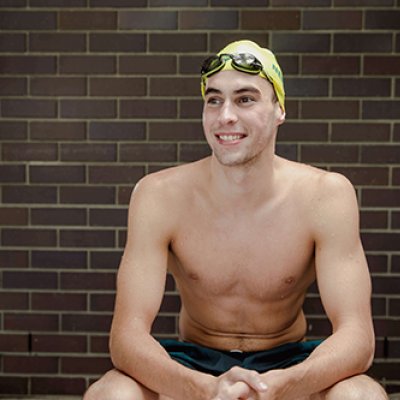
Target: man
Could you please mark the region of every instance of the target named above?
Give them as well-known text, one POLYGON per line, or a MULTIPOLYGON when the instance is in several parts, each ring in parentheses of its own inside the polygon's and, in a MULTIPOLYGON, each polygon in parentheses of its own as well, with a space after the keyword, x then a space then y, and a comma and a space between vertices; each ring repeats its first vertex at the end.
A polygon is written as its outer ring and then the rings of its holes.
POLYGON ((373 380, 362 374, 371 364, 374 351, 374 337, 370 307, 370 278, 358 231, 358 210, 354 189, 343 176, 286 160, 274 154, 277 129, 285 120, 284 94, 282 73, 273 54, 250 41, 232 42, 216 56, 207 59, 202 68, 203 122, 205 136, 212 150, 212 156, 196 162, 148 175, 135 188, 129 208, 128 237, 118 276, 116 304, 110 343, 112 360, 116 369, 109 372, 86 392, 85 400, 136 400, 140 399, 207 400, 257 399, 262 400, 350 399, 379 400, 388 398, 382 388, 373 380), (182 300, 179 325, 181 342, 169 341, 158 343, 149 333, 162 301, 167 269, 173 274, 182 300), (302 308, 307 289, 316 277, 322 301, 333 328, 332 334, 322 342, 305 342, 306 323, 302 308))

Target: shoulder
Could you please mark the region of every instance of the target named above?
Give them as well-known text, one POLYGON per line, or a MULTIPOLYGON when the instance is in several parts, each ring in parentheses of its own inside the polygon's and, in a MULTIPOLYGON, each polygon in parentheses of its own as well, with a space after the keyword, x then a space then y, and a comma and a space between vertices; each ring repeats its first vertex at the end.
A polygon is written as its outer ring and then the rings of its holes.
POLYGON ((195 162, 187 164, 169 168, 153 173, 147 175, 138 182, 132 192, 131 201, 131 205, 135 203, 145 201, 148 205, 158 203, 167 206, 170 202, 176 205, 191 193, 190 187, 194 185, 201 173, 201 167, 200 162, 195 162))

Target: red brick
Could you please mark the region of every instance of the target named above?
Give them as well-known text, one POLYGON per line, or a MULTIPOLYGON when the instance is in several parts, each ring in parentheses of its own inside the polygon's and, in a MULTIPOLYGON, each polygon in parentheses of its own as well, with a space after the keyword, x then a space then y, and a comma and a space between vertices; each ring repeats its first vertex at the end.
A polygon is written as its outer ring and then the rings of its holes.
POLYGON ((57 159, 57 147, 55 144, 47 143, 32 143, 28 144, 22 143, 3 143, 2 155, 4 160, 11 161, 53 161, 57 159))
POLYGON ((120 100, 120 116, 123 118, 144 118, 142 119, 151 118, 175 118, 177 115, 177 105, 175 100, 142 99, 143 100, 120 100))
POLYGON ((312 100, 307 101, 302 101, 302 117, 306 119, 359 119, 359 102, 355 100, 354 101, 346 100, 328 100, 324 101, 312 100))
POLYGON ((27 80, 24 78, 0 78, 0 95, 3 96, 22 96, 27 94, 27 80))
POLYGON ((396 229, 400 229, 400 212, 394 212, 393 210, 392 215, 392 217, 391 228, 396 229))
MULTIPOLYGON (((177 65, 176 56, 164 55, 160 56, 156 55, 133 55, 128 56, 121 56, 119 60, 119 72, 123 74, 132 74, 137 75, 141 74, 146 75, 151 75, 155 74, 159 75, 166 74, 172 74, 176 73, 177 65)), ((167 47, 164 51, 168 49, 167 47)))
POLYGON ((393 233, 389 232, 381 232, 377 233, 371 232, 366 233, 365 231, 362 235, 365 251, 399 251, 400 247, 400 234, 396 232, 393 233))
POLYGON ((28 392, 28 378, 9 375, 5 376, 0 376, 0 393, 9 395, 10 393, 15 394, 27 394, 28 392))
MULTIPOLYGON (((5 352, 28 352, 28 335, 24 334, 10 334, 4 333, 6 334, 0 333, 0 351, 5 352)), ((0 387, 2 387, 1 384, 0 382, 0 387)), ((1 394, 1 389, 0 392, 1 394)))
POLYGON ((364 6, 379 6, 377 7, 392 6, 393 4, 393 0, 335 0, 335 5, 338 6, 343 7, 364 6))
POLYGON ((238 12, 234 10, 202 11, 186 11, 184 10, 179 12, 179 26, 181 30, 202 29, 218 30, 239 29, 239 17, 238 12))
POLYGON ((86 94, 86 80, 82 78, 52 77, 50 78, 31 78, 30 90, 33 95, 42 96, 82 96, 86 94))
POLYGON ((391 83, 390 79, 366 78, 341 78, 337 79, 333 79, 332 92, 333 96, 362 97, 389 97, 391 94, 391 83))
POLYGON ((11 165, 0 165, 0 182, 3 183, 21 183, 25 182, 25 167, 20 165, 15 165, 9 164, 11 165))
POLYGON ((113 368, 111 361, 109 357, 61 357, 61 370, 63 373, 78 374, 86 373, 93 374, 103 374, 107 371, 113 368))
POLYGON ((63 247, 114 247, 115 243, 114 232, 110 230, 61 230, 60 235, 60 246, 63 247))
POLYGON ((70 55, 64 56, 60 56, 59 65, 60 73, 65 74, 76 74, 80 75, 89 74, 93 75, 98 74, 110 74, 116 72, 116 58, 112 56, 105 56, 83 55, 70 55))
POLYGON ((93 96, 142 96, 146 95, 147 90, 146 89, 147 83, 146 78, 106 78, 94 78, 90 79, 90 95, 93 96))
POLYGON ((30 166, 29 169, 30 183, 81 183, 85 182, 85 170, 83 166, 70 166, 50 165, 45 166, 30 166))
POLYGON ((382 122, 383 123, 358 123, 332 123, 332 133, 331 137, 333 141, 342 141, 346 142, 350 141, 363 142, 384 142, 389 140, 390 136, 390 124, 382 122))
POLYGON ((28 223, 28 210, 27 208, 7 207, 0 207, 0 225, 27 225, 28 223))
POLYGON ((259 30, 263 29, 270 30, 298 30, 300 27, 300 11, 277 11, 273 10, 269 11, 257 10, 252 10, 248 11, 244 10, 241 13, 241 29, 250 30, 259 30))
POLYGON ((164 295, 160 310, 161 313, 165 312, 166 313, 179 313, 181 306, 181 301, 179 295, 175 294, 167 294, 165 295, 164 295))
POLYGON ((335 164, 348 163, 354 163, 358 162, 358 146, 340 145, 327 144, 325 145, 301 145, 301 161, 308 163, 331 163, 335 164))
POLYGON ((364 52, 387 53, 392 51, 393 43, 392 34, 358 33, 353 33, 349 34, 335 34, 334 39, 334 52, 364 52))
POLYGON ((337 167, 333 167, 331 170, 343 174, 351 180, 354 185, 372 186, 381 185, 388 185, 389 181, 389 168, 385 167, 360 166, 350 167, 337 167))
POLYGON ((67 141, 76 140, 81 140, 85 138, 86 124, 83 122, 61 121, 34 121, 30 123, 30 135, 31 139, 36 140, 69 140, 67 141))
POLYGON ((121 161, 138 162, 143 162, 147 161, 156 162, 168 162, 175 161, 177 156, 177 148, 175 144, 163 143, 154 143, 150 144, 146 143, 140 143, 136 144, 126 144, 120 148, 120 157, 121 161))
MULTIPOLYGON (((3 289, 0 293, 0 310, 27 310, 29 307, 29 299, 27 293, 9 292, 3 290, 6 288, 3 284, 3 289)), ((2 337, 0 334, 0 348, 2 343, 1 341, 2 337)), ((2 273, 6 274, 7 272, 2 273)))
POLYGON ((327 6, 331 6, 331 0, 270 0, 270 4, 274 6, 297 6, 295 7, 304 6, 314 7, 327 6))
POLYGON ((53 251, 45 250, 32 250, 32 268, 38 268, 42 269, 44 268, 57 269, 87 269, 87 259, 86 252, 82 251, 62 251, 58 249, 53 251))
POLYGON ((3 186, 3 199, 2 197, 3 203, 16 203, 20 204, 27 203, 35 203, 39 204, 50 203, 55 203, 57 200, 57 190, 55 187, 39 186, 22 186, 14 185, 12 186, 3 186))
POLYGON ((56 72, 56 58, 53 56, 43 56, 19 55, 17 56, 11 55, 9 56, 0 56, 0 73, 5 74, 14 74, 12 75, 21 74, 25 75, 28 74, 32 74, 37 75, 42 74, 52 74, 56 72))
POLYGON ((60 203, 79 204, 111 204, 115 203, 115 192, 114 188, 110 187, 94 187, 86 186, 82 187, 76 186, 76 187, 73 186, 69 187, 60 187, 60 203))
POLYGON ((82 395, 86 388, 86 382, 85 378, 63 377, 52 376, 50 377, 31 377, 31 392, 38 394, 77 395, 82 395))
POLYGON ((362 146, 361 161, 365 163, 385 163, 383 164, 393 163, 398 164, 400 159, 400 145, 372 145, 370 146, 366 145, 362 146))
POLYGON ((380 272, 387 272, 388 270, 388 257, 384 255, 376 255, 368 254, 369 253, 366 254, 369 267, 371 273, 380 272))
POLYGON ((57 12, 50 12, 20 11, 2 11, 0 14, 0 26, 5 30, 51 30, 56 28, 57 24, 57 12))
POLYGON ((103 184, 110 184, 131 183, 133 184, 139 181, 145 174, 144 167, 142 166, 134 166, 115 165, 111 166, 89 166, 89 183, 94 184, 102 183, 103 184))
POLYGON ((65 311, 86 311, 87 307, 87 298, 86 294, 76 293, 49 293, 32 293, 32 310, 65 311))
POLYGON ((31 52, 85 52, 86 48, 86 39, 84 34, 60 33, 55 32, 47 33, 36 33, 32 32, 29 36, 29 48, 31 52))
POLYGON ((14 330, 23 331, 30 331, 34 332, 39 331, 57 331, 59 326, 58 319, 58 315, 54 314, 36 314, 31 312, 29 313, 8 313, 4 314, 4 329, 14 331, 14 330))
POLYGON ((361 229, 384 229, 388 227, 388 212, 386 211, 362 211, 361 214, 361 229))
POLYGON ((327 97, 329 94, 329 83, 328 79, 322 78, 287 78, 285 81, 285 89, 288 94, 289 92, 291 97, 327 97))
POLYGON ((142 30, 176 30, 178 23, 178 13, 173 11, 141 11, 119 11, 119 28, 123 30, 129 29, 142 30))
POLYGON ((129 53, 140 52, 145 52, 147 39, 145 34, 140 34, 132 33, 134 34, 124 33, 89 33, 90 47, 90 52, 105 52, 116 53, 125 52, 129 53))
POLYGON ((38 374, 55 373, 58 371, 58 361, 56 357, 30 356, 9 356, 5 355, 7 356, 3 356, 3 368, 5 373, 19 373, 23 374, 32 373, 38 374))
POLYGON ((315 30, 320 29, 325 30, 329 29, 344 30, 358 30, 362 29, 363 15, 362 11, 331 11, 333 10, 325 11, 308 11, 303 11, 302 27, 306 30, 315 30))
POLYGON ((33 7, 86 7, 86 0, 30 0, 30 6, 33 7))
POLYGON ((167 78, 150 78, 150 96, 170 96, 174 97, 179 96, 198 96, 200 93, 199 78, 182 78, 184 77, 174 78, 169 77, 167 78))
POLYGON ((0 33, 0 52, 25 52, 26 50, 26 43, 25 45, 26 39, 26 35, 23 33, 0 33))
POLYGON ((366 10, 366 14, 365 27, 368 29, 384 29, 386 30, 391 29, 396 30, 400 29, 400 10, 366 10))
POLYGON ((90 269, 111 269, 116 270, 118 267, 121 260, 122 255, 122 251, 92 251, 90 254, 90 269))
POLYGON ((27 123, 23 121, 0 121, 0 140, 7 140, 7 139, 15 141, 18 140, 24 140, 27 136, 27 123))
POLYGON ((58 279, 57 274, 48 272, 15 271, 3 271, 3 287, 13 289, 19 288, 28 289, 53 289, 57 288, 58 284, 58 279))
POLYGON ((116 102, 112 100, 103 100, 86 99, 82 100, 61 100, 61 117, 66 118, 112 118, 116 117, 116 102))
POLYGON ((157 334, 162 334, 174 332, 176 331, 176 317, 172 316, 158 316, 155 321, 152 328, 152 334, 156 335, 157 334))
POLYGON ((109 336, 101 336, 95 335, 97 336, 92 336, 90 339, 90 351, 93 353, 108 353, 109 351, 109 336))
POLYGON ((178 160, 182 162, 190 162, 198 160, 205 157, 209 156, 211 152, 209 146, 205 144, 182 144, 179 149, 179 155, 178 160))
POLYGON ((192 100, 188 99, 185 99, 180 101, 180 113, 179 117, 184 119, 187 118, 196 118, 200 120, 201 118, 203 106, 203 100, 201 99, 192 100))
POLYGON ((119 226, 126 227, 127 223, 127 209, 103 209, 93 208, 89 210, 89 226, 119 226))
POLYGON ((317 75, 336 75, 341 74, 350 75, 359 74, 360 70, 360 58, 353 56, 313 56, 305 55, 302 59, 302 70, 303 74, 310 75, 308 74, 317 75))
POLYGON ((141 140, 145 139, 145 132, 146 126, 144 122, 133 122, 117 121, 113 122, 101 121, 91 121, 89 127, 89 138, 92 140, 115 141, 120 140, 141 140))
POLYGON ((91 294, 90 297, 90 310, 93 311, 107 311, 112 312, 114 309, 115 294, 105 294, 101 293, 103 294, 91 294))
POLYGON ((8 246, 21 246, 25 247, 28 246, 32 247, 55 246, 56 244, 56 231, 48 229, 30 229, 4 228, 2 234, 2 244, 8 246))
POLYGON ((85 353, 87 350, 86 340, 86 336, 82 335, 49 334, 34 334, 32 337, 32 352, 49 353, 85 353))
POLYGON ((109 290, 115 290, 116 283, 115 280, 115 273, 101 272, 78 272, 80 273, 72 272, 62 272, 60 278, 60 285, 61 289, 68 290, 100 290, 104 291, 109 290))
POLYGON ((382 188, 376 189, 369 188, 363 190, 362 201, 362 205, 368 207, 398 207, 399 203, 400 195, 400 189, 391 189, 387 188, 387 189, 382 188))
MULTIPOLYGON (((241 40, 243 39, 243 33, 240 31, 230 31, 225 32, 210 32, 210 45, 209 47, 210 51, 216 53, 228 44, 234 41, 241 40)), ((191 69, 192 73, 199 74, 199 66, 201 66, 205 56, 198 56, 188 55, 187 58, 184 55, 180 57, 181 61, 180 64, 183 71, 184 64, 191 64, 195 63, 191 69)), ((268 33, 259 33, 252 31, 247 31, 246 34, 246 39, 251 40, 257 43, 263 47, 268 47, 268 33)), ((250 6, 249 2, 246 2, 246 6, 250 6)), ((283 64, 280 62, 281 68, 283 64)), ((220 0, 215 0, 219 3, 220 0)), ((236 0, 240 2, 243 0, 236 0)))
POLYGON ((88 333, 86 332, 93 332, 100 333, 109 332, 111 324, 112 317, 110 314, 106 315, 88 314, 62 314, 62 330, 67 332, 71 331, 88 333))
POLYGON ((80 30, 84 31, 91 30, 111 30, 116 28, 117 24, 117 12, 111 11, 61 11, 59 14, 59 28, 63 30, 80 30))
POLYGON ((33 225, 86 225, 86 210, 82 208, 31 208, 31 221, 33 225))
POLYGON ((160 141, 169 141, 173 140, 180 141, 204 141, 204 136, 202 127, 199 122, 173 121, 167 123, 165 122, 149 122, 149 136, 150 140, 160 141))
MULTIPOLYGON (((90 0, 90 5, 93 7, 132 7, 132 0, 90 0)), ((137 7, 147 7, 147 0, 135 0, 134 6, 137 7)))
POLYGON ((190 53, 202 51, 207 51, 207 35, 203 33, 189 34, 165 33, 151 33, 149 39, 149 50, 152 52, 170 52, 177 53, 175 52, 183 53, 190 52, 190 53))
POLYGON ((302 122, 286 121, 279 129, 278 137, 277 138, 279 143, 284 142, 309 142, 320 141, 324 142, 327 141, 328 135, 328 124, 326 123, 302 122))
POLYGON ((313 34, 315 33, 277 33, 273 35, 272 47, 275 53, 284 53, 288 52, 303 53, 301 52, 310 53, 325 53, 330 51, 330 38, 329 34, 321 33, 313 34))
POLYGON ((8 100, 1 100, 2 112, 3 117, 41 118, 49 118, 56 117, 57 113, 57 103, 55 100, 21 99, 12 99, 8 100))
POLYGON ((372 56, 366 55, 364 58, 364 75, 387 75, 391 76, 400 74, 400 56, 395 55, 391 56, 372 56))
POLYGON ((62 144, 61 147, 61 160, 64 161, 106 161, 116 161, 116 146, 113 144, 62 144))
POLYGON ((396 119, 400 114, 400 101, 394 100, 390 101, 374 100, 369 101, 364 101, 363 104, 362 115, 364 119, 396 119))
POLYGON ((27 251, 17 250, 0 250, 0 268, 13 268, 11 269, 20 268, 27 268, 29 263, 29 255, 27 251))

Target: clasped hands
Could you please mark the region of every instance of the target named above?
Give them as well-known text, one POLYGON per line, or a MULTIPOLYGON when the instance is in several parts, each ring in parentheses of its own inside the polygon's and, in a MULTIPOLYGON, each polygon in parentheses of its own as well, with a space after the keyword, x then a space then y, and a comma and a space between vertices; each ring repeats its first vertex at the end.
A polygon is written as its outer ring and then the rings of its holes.
POLYGON ((233 368, 217 378, 216 392, 212 400, 278 400, 290 399, 285 395, 288 388, 284 383, 284 379, 282 370, 274 370, 261 375, 257 371, 248 370, 238 367, 233 368))

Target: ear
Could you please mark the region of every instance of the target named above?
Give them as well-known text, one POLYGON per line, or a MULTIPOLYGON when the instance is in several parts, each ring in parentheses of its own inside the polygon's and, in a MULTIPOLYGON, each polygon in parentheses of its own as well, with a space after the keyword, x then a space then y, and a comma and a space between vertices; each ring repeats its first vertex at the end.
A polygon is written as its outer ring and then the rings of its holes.
POLYGON ((285 110, 283 109, 279 103, 278 101, 276 104, 276 111, 277 125, 279 125, 283 124, 285 120, 286 114, 285 110))

